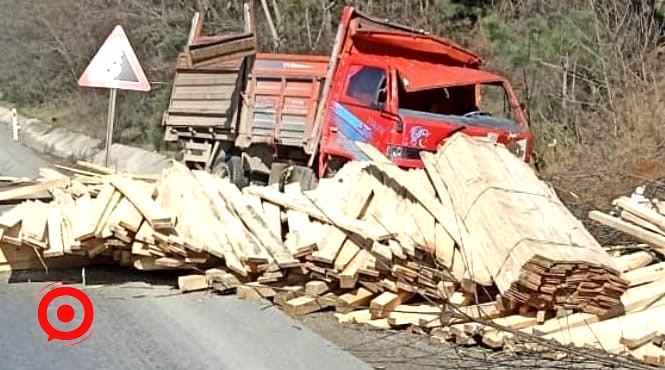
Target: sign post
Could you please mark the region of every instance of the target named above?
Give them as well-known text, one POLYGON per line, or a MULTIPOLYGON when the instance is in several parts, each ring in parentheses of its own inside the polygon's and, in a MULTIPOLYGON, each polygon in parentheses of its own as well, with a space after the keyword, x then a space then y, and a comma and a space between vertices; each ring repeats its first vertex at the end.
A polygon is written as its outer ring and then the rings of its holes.
POLYGON ((117 89, 111 88, 109 94, 109 102, 107 120, 106 144, 105 149, 105 167, 109 167, 110 148, 112 141, 113 129, 114 125, 115 113, 116 101, 117 89))
POLYGON ((107 122, 105 157, 105 166, 109 167, 110 149, 112 140, 116 106, 117 89, 141 91, 150 91, 150 85, 136 56, 121 26, 117 25, 97 52, 79 79, 78 84, 83 87, 98 87, 110 89, 107 122))

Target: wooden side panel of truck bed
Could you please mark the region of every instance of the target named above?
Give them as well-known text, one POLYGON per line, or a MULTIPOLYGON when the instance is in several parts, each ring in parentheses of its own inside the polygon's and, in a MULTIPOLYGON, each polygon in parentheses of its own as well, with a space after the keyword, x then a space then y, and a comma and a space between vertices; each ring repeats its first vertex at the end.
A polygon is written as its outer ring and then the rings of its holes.
POLYGON ((235 137, 234 129, 237 118, 237 109, 245 73, 245 69, 249 62, 248 58, 256 54, 256 39, 253 32, 238 33, 221 36, 201 36, 201 23, 194 25, 198 18, 194 17, 192 34, 185 51, 178 56, 172 92, 168 108, 163 117, 166 141, 175 141, 185 139, 228 140, 235 137))

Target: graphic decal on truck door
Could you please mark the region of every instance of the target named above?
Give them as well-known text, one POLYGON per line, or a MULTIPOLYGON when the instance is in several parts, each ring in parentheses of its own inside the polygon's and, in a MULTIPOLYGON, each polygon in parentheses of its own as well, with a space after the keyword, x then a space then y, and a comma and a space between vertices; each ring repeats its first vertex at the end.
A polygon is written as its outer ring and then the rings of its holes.
POLYGON ((413 126, 410 130, 410 145, 420 147, 425 147, 427 138, 429 138, 431 134, 427 128, 420 126, 413 126))
POLYGON ((333 116, 334 122, 340 132, 350 140, 368 142, 372 134, 372 129, 369 127, 361 120, 339 103, 335 102, 333 105, 333 116))

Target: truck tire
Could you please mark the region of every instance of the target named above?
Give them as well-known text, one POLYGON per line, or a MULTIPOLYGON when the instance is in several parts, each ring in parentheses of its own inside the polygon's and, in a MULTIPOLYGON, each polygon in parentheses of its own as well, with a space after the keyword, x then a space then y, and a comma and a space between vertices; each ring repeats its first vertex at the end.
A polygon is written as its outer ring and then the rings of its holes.
POLYGON ((240 188, 242 188, 249 185, 249 179, 245 175, 242 166, 240 156, 233 156, 229 158, 218 157, 213 164, 211 171, 214 175, 224 178, 229 178, 229 180, 240 188))
POLYGON ((249 185, 249 178, 245 175, 240 156, 231 156, 226 163, 228 170, 228 176, 231 182, 237 186, 241 189, 249 185))
POLYGON ((297 165, 289 166, 282 171, 282 175, 280 179, 280 188, 289 183, 299 183, 302 190, 305 191, 310 190, 316 188, 318 181, 314 172, 311 168, 306 167, 297 165))

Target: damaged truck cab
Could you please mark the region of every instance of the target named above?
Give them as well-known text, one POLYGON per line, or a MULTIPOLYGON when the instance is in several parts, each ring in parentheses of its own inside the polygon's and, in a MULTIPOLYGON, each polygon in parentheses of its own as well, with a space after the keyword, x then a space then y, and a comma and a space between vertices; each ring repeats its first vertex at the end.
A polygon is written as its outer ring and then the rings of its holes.
POLYGON ((419 151, 435 151, 447 138, 460 131, 472 136, 488 136, 509 146, 519 156, 528 161, 531 149, 532 138, 525 115, 508 81, 497 75, 479 69, 481 62, 479 57, 449 41, 362 15, 351 8, 345 8, 340 29, 344 34, 338 50, 338 59, 325 113, 320 144, 319 163, 319 176, 346 160, 362 157, 353 141, 369 142, 399 166, 407 168, 422 168, 419 151))

